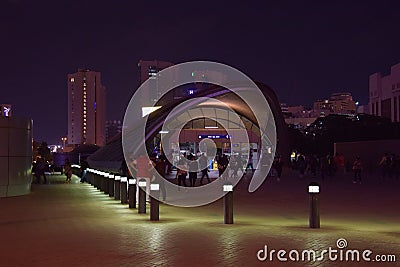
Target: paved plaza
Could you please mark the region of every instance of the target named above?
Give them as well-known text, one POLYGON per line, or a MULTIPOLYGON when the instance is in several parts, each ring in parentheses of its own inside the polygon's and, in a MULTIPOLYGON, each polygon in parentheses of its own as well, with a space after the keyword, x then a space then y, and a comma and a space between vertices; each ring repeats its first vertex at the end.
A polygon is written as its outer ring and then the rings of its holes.
POLYGON ((71 184, 64 183, 65 176, 54 174, 46 185, 33 185, 31 195, 0 199, 0 266, 280 266, 400 266, 400 196, 399 191, 400 181, 388 180, 379 183, 376 174, 364 174, 363 184, 353 184, 350 174, 342 173, 324 180, 307 177, 300 179, 295 171, 285 169, 281 182, 270 176, 256 193, 248 193, 247 188, 250 178, 242 179, 234 193, 234 225, 223 224, 223 200, 197 208, 180 208, 160 204, 160 222, 149 222, 149 214, 138 214, 136 209, 131 209, 101 192, 88 184, 81 184, 75 175, 71 184), (338 249, 337 240, 341 238, 347 240, 347 247, 342 249, 345 254, 347 249, 363 251, 368 249, 374 253, 368 257, 373 261, 376 255, 396 255, 396 262, 389 263, 358 261, 331 261, 327 255, 320 261, 301 260, 301 252, 306 249, 320 252, 325 249, 338 249), (321 229, 308 228, 308 203, 307 184, 313 179, 321 184, 320 203, 321 229), (273 260, 260 261, 256 254, 266 246, 269 252, 276 249, 273 260), (291 260, 288 255, 291 250, 300 251, 300 261, 291 260), (277 259, 277 250, 285 250, 288 261, 284 262, 277 259))

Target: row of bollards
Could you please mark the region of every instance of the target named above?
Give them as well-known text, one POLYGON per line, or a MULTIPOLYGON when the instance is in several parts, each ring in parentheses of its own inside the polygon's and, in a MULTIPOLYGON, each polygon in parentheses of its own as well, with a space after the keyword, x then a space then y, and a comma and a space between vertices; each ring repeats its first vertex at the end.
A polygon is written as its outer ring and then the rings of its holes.
MULTIPOLYGON (((130 179, 102 171, 91 169, 87 169, 87 181, 93 186, 116 200, 120 200, 121 204, 128 204, 130 209, 136 209, 136 205, 139 214, 146 214, 146 180, 142 180, 130 179), (136 195, 138 195, 138 203, 136 203, 136 195)), ((309 203, 309 228, 320 228, 319 196, 320 188, 317 183, 313 182, 308 185, 309 203)), ((223 191, 225 194, 223 199, 224 213, 224 224, 233 224, 233 185, 229 184, 225 184, 223 187, 223 191)), ((159 221, 159 201, 157 197, 160 189, 158 184, 150 184, 150 189, 152 193, 150 197, 150 221, 159 221)))
MULTIPOLYGON (((140 181, 137 183, 136 179, 128 179, 128 177, 123 177, 109 173, 93 169, 88 168, 86 177, 89 184, 93 185, 97 189, 103 192, 109 196, 114 198, 114 200, 120 200, 121 204, 129 204, 129 208, 136 209, 136 204, 137 184, 139 188, 138 197, 138 214, 146 214, 146 181, 140 181)), ((151 197, 150 200, 150 220, 155 221, 159 221, 159 204, 158 200, 151 197)), ((159 184, 150 184, 152 190, 159 190, 159 184)))

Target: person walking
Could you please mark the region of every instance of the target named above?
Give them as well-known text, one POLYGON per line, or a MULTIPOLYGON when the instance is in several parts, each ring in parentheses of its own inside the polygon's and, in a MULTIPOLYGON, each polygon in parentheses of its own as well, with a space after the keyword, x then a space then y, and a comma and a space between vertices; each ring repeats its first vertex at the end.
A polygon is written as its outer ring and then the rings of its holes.
POLYGON ((66 182, 69 183, 71 182, 72 174, 72 169, 71 164, 68 158, 65 159, 64 169, 64 173, 66 176, 66 182))
POLYGON ((187 171, 188 167, 186 163, 185 156, 181 156, 181 157, 177 164, 177 172, 176 177, 178 181, 178 186, 181 186, 181 183, 184 187, 188 186, 186 185, 186 181, 187 171))
POLYGON ((89 168, 88 162, 84 159, 81 162, 81 178, 80 183, 82 183, 86 182, 86 178, 87 168, 89 168))
POLYGON ((353 183, 357 183, 361 184, 362 181, 361 176, 362 168, 362 163, 359 156, 357 156, 355 161, 354 161, 352 169, 353 169, 354 174, 353 183))
POLYGON ((193 187, 195 186, 197 177, 198 165, 196 159, 197 158, 193 155, 190 156, 189 169, 189 178, 190 186, 193 187))
POLYGON ((275 159, 273 164, 275 169, 277 173, 277 181, 279 182, 281 178, 283 167, 282 161, 280 156, 278 155, 275 159))
POLYGON ((380 162, 379 161, 379 166, 381 166, 381 182, 385 182, 384 181, 389 174, 389 172, 391 164, 391 160, 388 154, 386 153, 384 153, 384 154, 380 162))
POLYGON ((202 153, 201 157, 199 159, 199 163, 201 170, 202 176, 201 174, 200 185, 204 184, 203 183, 204 176, 205 177, 206 177, 209 184, 211 182, 209 176, 208 171, 209 173, 208 166, 208 160, 206 155, 204 154, 206 153, 202 153))
POLYGON ((252 150, 251 150, 248 157, 248 162, 245 169, 245 175, 246 173, 248 168, 251 168, 252 172, 253 173, 254 173, 253 160, 253 155, 252 150))

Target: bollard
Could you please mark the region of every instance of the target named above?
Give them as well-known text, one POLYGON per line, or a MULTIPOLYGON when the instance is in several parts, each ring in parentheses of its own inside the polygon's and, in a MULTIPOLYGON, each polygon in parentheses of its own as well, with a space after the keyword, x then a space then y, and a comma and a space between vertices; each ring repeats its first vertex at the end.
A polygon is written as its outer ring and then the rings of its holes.
POLYGON ((233 224, 233 185, 227 184, 225 185, 223 185, 223 191, 228 193, 225 194, 223 204, 224 202, 224 223, 227 224, 233 224))
POLYGON ((100 191, 103 191, 104 193, 106 180, 107 178, 104 176, 108 173, 105 172, 102 172, 100 178, 100 191))
POLYGON ((110 177, 110 174, 109 173, 105 173, 104 176, 104 185, 103 190, 104 188, 104 194, 109 194, 109 183, 108 181, 110 177))
POLYGON ((108 185, 109 197, 114 197, 114 174, 109 174, 108 185))
POLYGON ((159 202, 157 198, 159 196, 159 192, 160 188, 159 189, 159 184, 150 184, 150 190, 152 191, 152 195, 153 195, 156 197, 150 196, 150 220, 153 221, 159 221, 159 202))
POLYGON ((311 182, 308 187, 309 199, 309 206, 310 210, 309 219, 309 227, 312 228, 320 228, 320 222, 319 201, 319 195, 320 189, 319 185, 315 182, 311 182))
POLYGON ((129 179, 128 183, 129 185, 128 190, 129 208, 136 208, 136 179, 129 179))
POLYGON ((98 189, 98 180, 99 172, 100 171, 96 170, 94 176, 94 184, 93 184, 96 189, 98 189))
POLYGON ((146 181, 143 179, 138 182, 139 189, 137 190, 139 191, 138 194, 138 213, 141 214, 145 214, 146 212, 146 181))
POLYGON ((116 200, 120 200, 120 183, 121 177, 119 176, 115 176, 114 179, 114 199, 116 200))
POLYGON ((121 198, 121 204, 126 204, 128 203, 127 196, 127 177, 121 177, 121 181, 120 185, 121 189, 120 188, 121 198))

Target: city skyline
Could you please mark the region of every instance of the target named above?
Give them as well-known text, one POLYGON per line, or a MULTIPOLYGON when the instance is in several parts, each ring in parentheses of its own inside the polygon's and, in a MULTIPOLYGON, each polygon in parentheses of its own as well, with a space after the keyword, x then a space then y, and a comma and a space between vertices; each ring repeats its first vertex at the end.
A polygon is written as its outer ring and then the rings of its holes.
POLYGON ((160 4, 149 7, 144 4, 136 3, 105 4, 105 2, 80 2, 62 1, 55 3, 48 1, 19 0, 2 2, 0 6, 1 22, 0 32, 4 37, 0 51, 2 55, 0 102, 13 105, 13 115, 31 117, 34 121, 34 136, 37 141, 60 142, 59 137, 67 135, 67 97, 65 81, 67 75, 82 67, 101 72, 103 83, 108 88, 107 105, 107 120, 121 120, 129 100, 138 86, 139 74, 136 66, 140 59, 168 61, 174 63, 196 60, 207 60, 225 63, 241 70, 253 79, 267 84, 275 90, 280 102, 310 106, 316 99, 328 97, 331 93, 344 91, 352 93, 354 99, 364 105, 368 104, 369 91, 368 84, 370 75, 376 72, 387 74, 391 66, 400 62, 399 50, 400 38, 396 33, 398 3, 386 3, 382 7, 371 1, 342 5, 338 3, 301 4, 297 3, 285 4, 262 3, 241 5, 205 2, 193 9, 183 2, 174 5, 160 4))

